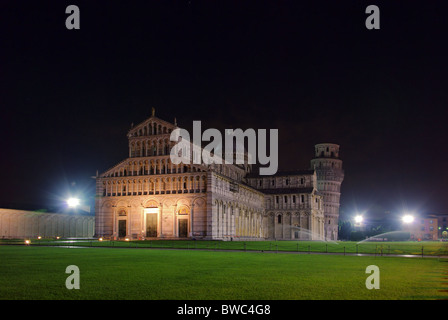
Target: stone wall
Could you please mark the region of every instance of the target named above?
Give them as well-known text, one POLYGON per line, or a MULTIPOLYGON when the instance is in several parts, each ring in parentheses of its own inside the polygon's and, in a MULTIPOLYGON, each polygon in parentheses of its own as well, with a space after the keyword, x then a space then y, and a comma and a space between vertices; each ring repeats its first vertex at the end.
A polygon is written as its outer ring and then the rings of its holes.
POLYGON ((43 238, 57 237, 66 238, 88 238, 93 237, 94 232, 95 216, 89 216, 73 214, 51 213, 20 210, 8 209, 0 209, 0 238, 36 238, 40 236, 43 238))

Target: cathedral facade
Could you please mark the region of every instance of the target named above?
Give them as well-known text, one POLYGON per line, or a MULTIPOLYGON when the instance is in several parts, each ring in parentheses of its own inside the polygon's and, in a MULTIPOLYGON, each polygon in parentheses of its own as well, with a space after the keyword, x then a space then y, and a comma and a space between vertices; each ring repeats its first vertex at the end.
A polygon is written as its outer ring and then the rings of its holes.
POLYGON ((251 164, 174 164, 170 158, 170 152, 175 142, 170 141, 170 135, 177 125, 155 117, 154 112, 152 116, 129 130, 129 157, 96 177, 95 224, 95 236, 119 239, 205 239, 228 240, 262 240, 266 239, 289 240, 299 239, 306 240, 337 239, 340 187, 343 177, 342 162, 339 158, 339 146, 334 144, 316 144, 315 157, 311 162, 311 169, 291 172, 279 172, 272 176, 260 176, 253 173, 251 164))

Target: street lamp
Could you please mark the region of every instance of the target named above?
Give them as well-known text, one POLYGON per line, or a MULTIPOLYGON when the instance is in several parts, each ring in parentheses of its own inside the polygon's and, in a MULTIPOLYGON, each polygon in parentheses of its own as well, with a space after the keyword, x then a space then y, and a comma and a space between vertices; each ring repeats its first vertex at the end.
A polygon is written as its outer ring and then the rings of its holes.
POLYGON ((80 204, 80 200, 76 198, 69 198, 66 202, 69 207, 71 208, 75 208, 80 204))
POLYGON ((361 224, 363 221, 363 216, 361 215, 356 215, 354 219, 356 224, 361 224))
POLYGON ((413 216, 409 214, 405 214, 402 218, 402 220, 405 224, 409 224, 413 222, 414 221, 414 217, 413 216))

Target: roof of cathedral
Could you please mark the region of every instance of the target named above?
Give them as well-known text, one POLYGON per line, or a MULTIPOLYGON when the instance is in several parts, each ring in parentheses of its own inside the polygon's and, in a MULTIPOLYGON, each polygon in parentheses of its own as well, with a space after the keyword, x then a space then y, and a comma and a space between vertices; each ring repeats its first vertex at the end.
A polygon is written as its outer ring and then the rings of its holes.
POLYGON ((289 194, 308 193, 312 193, 314 189, 313 187, 307 187, 305 188, 282 188, 262 189, 257 189, 260 191, 266 194, 289 194))
POLYGON ((152 108, 152 113, 150 117, 148 118, 147 118, 136 125, 132 124, 130 130, 129 128, 128 132, 135 131, 137 131, 139 127, 140 127, 144 124, 148 123, 149 122, 155 122, 161 124, 163 124, 173 129, 177 127, 177 122, 175 117, 174 123, 161 119, 156 116, 155 115, 155 108, 152 108))
POLYGON ((245 177, 250 178, 265 178, 282 176, 286 176, 303 175, 310 175, 314 174, 314 170, 310 169, 311 170, 304 170, 284 171, 279 171, 275 174, 272 176, 260 176, 260 175, 253 172, 250 173, 245 177))
POLYGON ((275 176, 281 176, 298 175, 303 175, 314 174, 314 170, 310 169, 306 170, 302 170, 286 171, 280 171, 275 174, 275 176))

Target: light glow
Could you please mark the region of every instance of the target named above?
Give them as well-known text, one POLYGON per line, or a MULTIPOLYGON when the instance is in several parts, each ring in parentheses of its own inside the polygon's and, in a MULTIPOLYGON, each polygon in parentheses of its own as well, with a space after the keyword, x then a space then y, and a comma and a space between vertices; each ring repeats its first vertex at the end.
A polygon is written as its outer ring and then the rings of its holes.
POLYGON ((68 206, 72 208, 76 207, 80 204, 80 200, 76 198, 70 198, 66 201, 68 206))
POLYGON ((412 215, 408 214, 407 214, 402 217, 402 221, 407 224, 412 223, 414 221, 414 217, 412 215))
POLYGON ((362 223, 363 219, 364 218, 360 215, 356 215, 354 219, 355 219, 355 223, 358 224, 362 223))

